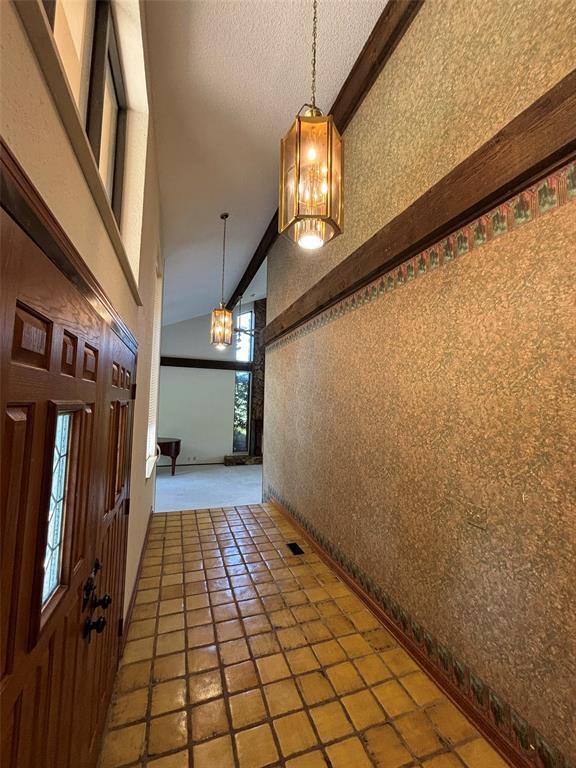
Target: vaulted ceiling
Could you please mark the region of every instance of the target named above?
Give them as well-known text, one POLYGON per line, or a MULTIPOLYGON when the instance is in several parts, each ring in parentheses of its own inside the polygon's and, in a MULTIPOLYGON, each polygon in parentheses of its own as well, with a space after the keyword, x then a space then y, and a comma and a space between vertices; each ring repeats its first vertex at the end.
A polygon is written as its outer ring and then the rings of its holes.
MULTIPOLYGON (((166 0, 145 4, 151 81, 151 106, 155 130, 162 213, 162 236, 166 265, 165 274, 164 325, 207 313, 219 302, 222 229, 219 213, 229 211, 225 299, 235 288, 277 206, 279 141, 303 103, 310 99, 312 0, 166 0)), ((325 112, 331 106, 385 5, 386 0, 318 0, 318 41, 317 102, 325 112)))

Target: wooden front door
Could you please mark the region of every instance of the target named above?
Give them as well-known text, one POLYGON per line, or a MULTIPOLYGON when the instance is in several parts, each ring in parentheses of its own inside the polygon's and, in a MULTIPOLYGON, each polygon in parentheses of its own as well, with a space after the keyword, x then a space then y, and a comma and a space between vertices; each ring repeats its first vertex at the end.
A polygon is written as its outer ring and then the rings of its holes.
POLYGON ((1 597, 2 601, 0 690, 2 701, 1 765, 7 768, 90 768, 96 764, 99 742, 120 651, 129 486, 129 461, 135 355, 88 299, 41 248, 3 208, 1 215, 1 425, 1 597))

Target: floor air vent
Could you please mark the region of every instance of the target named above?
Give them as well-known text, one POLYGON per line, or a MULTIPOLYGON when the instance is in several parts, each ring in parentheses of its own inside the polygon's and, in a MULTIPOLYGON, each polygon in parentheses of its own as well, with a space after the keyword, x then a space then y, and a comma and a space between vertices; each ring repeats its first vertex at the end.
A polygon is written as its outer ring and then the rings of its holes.
POLYGON ((293 542, 287 544, 288 547, 292 553, 292 554, 296 555, 300 555, 304 554, 304 552, 300 546, 297 543, 293 542))

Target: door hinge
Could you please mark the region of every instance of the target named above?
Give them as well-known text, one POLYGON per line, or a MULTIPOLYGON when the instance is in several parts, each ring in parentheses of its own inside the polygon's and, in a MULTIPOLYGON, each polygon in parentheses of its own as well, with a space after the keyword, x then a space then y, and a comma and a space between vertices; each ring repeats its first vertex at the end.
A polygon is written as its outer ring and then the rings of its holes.
POLYGON ((124 619, 122 618, 119 619, 118 630, 118 636, 121 637, 122 637, 123 633, 124 619))
POLYGON ((130 497, 129 497, 125 499, 124 504, 124 513, 127 517, 129 515, 130 509, 130 497))
POLYGON ((134 382, 131 386, 131 398, 132 400, 136 399, 136 390, 137 386, 134 382))

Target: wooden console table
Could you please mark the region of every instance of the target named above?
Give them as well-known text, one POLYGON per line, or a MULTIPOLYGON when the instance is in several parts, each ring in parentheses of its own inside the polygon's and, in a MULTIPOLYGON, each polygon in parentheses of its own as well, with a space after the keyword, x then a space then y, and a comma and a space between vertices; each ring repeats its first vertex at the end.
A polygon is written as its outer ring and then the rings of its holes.
POLYGON ((181 439, 169 437, 157 437, 157 444, 161 455, 169 457, 171 460, 171 475, 174 477, 176 465, 176 460, 180 453, 181 449, 181 439))

